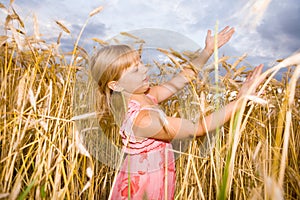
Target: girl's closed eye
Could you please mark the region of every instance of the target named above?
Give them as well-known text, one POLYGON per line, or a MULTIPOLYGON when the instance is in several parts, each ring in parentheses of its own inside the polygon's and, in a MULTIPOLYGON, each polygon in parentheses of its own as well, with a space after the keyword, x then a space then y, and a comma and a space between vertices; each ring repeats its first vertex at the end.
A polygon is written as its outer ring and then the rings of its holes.
POLYGON ((140 62, 138 63, 134 66, 134 72, 138 72, 139 70, 139 68, 142 63, 140 62))

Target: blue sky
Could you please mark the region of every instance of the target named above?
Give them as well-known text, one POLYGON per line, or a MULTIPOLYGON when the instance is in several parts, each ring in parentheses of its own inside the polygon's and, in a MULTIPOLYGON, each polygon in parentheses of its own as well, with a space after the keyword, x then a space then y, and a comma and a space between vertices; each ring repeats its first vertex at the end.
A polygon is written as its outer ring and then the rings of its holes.
MULTIPOLYGON (((62 44, 66 47, 72 45, 89 14, 92 10, 100 6, 104 7, 102 12, 90 18, 89 22, 84 32, 80 45, 87 48, 97 44, 90 39, 95 37, 103 40, 107 40, 125 31, 130 32, 136 30, 147 29, 151 28, 169 31, 182 35, 196 43, 199 47, 203 47, 207 29, 214 29, 217 20, 220 28, 229 25, 236 28, 236 32, 229 44, 220 49, 220 54, 232 56, 240 56, 246 52, 248 55, 248 61, 254 65, 261 63, 272 63, 274 60, 283 58, 292 54, 300 48, 300 4, 298 0, 208 0, 124 0, 27 0, 15 0, 13 5, 16 11, 27 25, 27 32, 30 32, 33 25, 33 12, 37 17, 40 28, 39 27, 43 39, 55 42, 61 30, 54 21, 58 20, 71 30, 71 35, 64 33, 62 39, 62 44)), ((5 13, 2 8, 0 13, 0 17, 4 19, 5 13)), ((3 2, 7 6, 10 2, 6 0, 3 2)), ((165 41, 158 37, 159 43, 165 41)), ((180 42, 180 38, 176 40, 180 42)))

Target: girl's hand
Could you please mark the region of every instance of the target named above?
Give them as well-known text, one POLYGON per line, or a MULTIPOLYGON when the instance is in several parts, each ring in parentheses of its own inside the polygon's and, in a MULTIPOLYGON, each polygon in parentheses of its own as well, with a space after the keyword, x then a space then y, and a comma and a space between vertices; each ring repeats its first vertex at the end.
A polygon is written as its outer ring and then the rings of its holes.
POLYGON ((247 77, 245 81, 240 89, 240 90, 237 96, 238 99, 246 95, 254 95, 257 88, 261 83, 264 79, 260 79, 260 81, 258 78, 261 74, 263 66, 263 64, 258 65, 260 66, 255 67, 255 68, 247 77))
MULTIPOLYGON (((222 47, 222 46, 228 42, 234 33, 235 32, 234 28, 227 26, 224 29, 218 33, 218 48, 222 47)), ((215 46, 214 36, 211 35, 211 30, 208 30, 205 42, 205 50, 211 55, 214 51, 214 44, 215 46)))

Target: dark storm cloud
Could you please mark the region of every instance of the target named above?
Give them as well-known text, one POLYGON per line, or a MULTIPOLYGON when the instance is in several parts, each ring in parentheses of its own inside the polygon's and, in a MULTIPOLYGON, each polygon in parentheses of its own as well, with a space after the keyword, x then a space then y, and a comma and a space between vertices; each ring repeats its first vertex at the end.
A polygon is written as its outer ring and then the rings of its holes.
POLYGON ((279 13, 279 17, 280 16, 278 20, 280 24, 279 27, 282 32, 283 30, 283 32, 287 38, 288 38, 292 41, 290 45, 295 48, 299 48, 300 42, 300 8, 299 4, 293 5, 295 6, 290 7, 290 9, 285 12, 283 12, 279 13), (287 13, 292 13, 291 15, 287 13))
POLYGON ((300 20, 300 6, 298 2, 294 1, 290 1, 288 4, 277 0, 278 1, 273 1, 268 9, 268 13, 262 23, 258 28, 258 32, 266 43, 266 45, 270 45, 275 51, 283 50, 284 57, 292 53, 300 48, 300 28, 299 24, 300 20))

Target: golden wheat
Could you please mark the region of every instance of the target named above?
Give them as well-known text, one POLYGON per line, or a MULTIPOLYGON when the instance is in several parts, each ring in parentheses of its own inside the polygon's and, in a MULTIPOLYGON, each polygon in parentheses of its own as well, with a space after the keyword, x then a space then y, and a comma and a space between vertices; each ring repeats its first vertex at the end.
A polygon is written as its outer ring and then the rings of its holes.
MULTIPOLYGON (((121 157, 119 150, 122 146, 117 125, 110 122, 101 132, 94 116, 92 102, 96 95, 92 92, 94 87, 87 68, 88 56, 84 48, 77 46, 85 24, 71 54, 57 50, 58 46, 41 41, 37 26, 34 36, 26 36, 24 29, 24 24, 14 9, 8 9, 10 17, 5 21, 6 35, 0 36, 0 63, 1 67, 0 110, 1 117, 0 128, 0 199, 107 199, 116 173, 117 160, 121 157), (17 23, 21 29, 13 28, 13 22, 17 23)), ((174 141, 174 152, 176 156, 176 199, 297 199, 300 195, 300 114, 299 53, 287 59, 281 60, 278 65, 264 73, 268 78, 261 87, 259 91, 260 98, 249 97, 252 103, 244 105, 243 109, 233 117, 231 121, 219 129, 219 134, 209 133, 204 137, 190 140, 174 141), (287 68, 286 73, 280 81, 273 78, 281 68, 287 68)), ((187 88, 160 105, 168 115, 195 120, 215 110, 219 101, 220 106, 234 99, 244 77, 251 71, 241 64, 246 58, 246 54, 236 58, 232 65, 228 62, 229 56, 218 58, 215 64, 226 71, 225 76, 217 75, 220 80, 217 89, 209 76, 212 69, 209 64, 201 71, 201 79, 193 79, 187 88), (215 93, 214 88, 220 93, 215 93)), ((196 55, 188 52, 180 53, 173 50, 159 50, 171 58, 171 63, 167 64, 155 63, 160 70, 160 78, 152 77, 153 85, 165 80, 165 76, 175 73, 196 55)), ((101 11, 101 6, 90 13, 90 17, 101 11)), ((63 24, 57 23, 66 33, 70 32, 63 24)), ((94 37, 94 40, 102 45, 108 44, 94 37)), ((123 33, 123 35, 139 40, 134 36, 123 33)), ((61 42, 59 37, 57 45, 61 42)))

